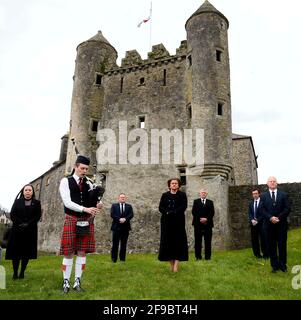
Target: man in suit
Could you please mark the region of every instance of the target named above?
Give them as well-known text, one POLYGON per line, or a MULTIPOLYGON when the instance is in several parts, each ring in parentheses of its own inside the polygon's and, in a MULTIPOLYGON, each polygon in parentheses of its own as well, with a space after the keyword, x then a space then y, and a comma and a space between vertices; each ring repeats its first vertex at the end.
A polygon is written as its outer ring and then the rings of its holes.
POLYGON ((205 246, 205 260, 211 260, 211 250, 212 230, 213 226, 214 206, 213 201, 206 198, 208 193, 206 189, 200 189, 200 198, 194 200, 193 205, 192 212, 193 218, 192 225, 194 226, 195 246, 195 256, 196 260, 202 259, 201 250, 202 252, 202 238, 204 238, 205 246))
POLYGON ((119 243, 120 243, 120 250, 119 255, 120 261, 125 261, 126 257, 126 248, 129 232, 131 229, 130 221, 133 216, 133 209, 131 205, 127 203, 125 203, 126 199, 126 195, 123 193, 121 193, 118 198, 118 203, 112 204, 111 210, 112 224, 111 228, 112 232, 112 245, 111 256, 112 262, 117 263, 119 243))
POLYGON ((286 193, 283 192, 277 189, 277 179, 274 177, 269 177, 267 183, 269 190, 263 194, 261 198, 262 202, 262 208, 263 212, 268 228, 268 242, 270 258, 273 273, 277 272, 279 269, 283 272, 287 272, 287 268, 286 264, 287 260, 287 217, 290 213, 290 209, 286 193))
POLYGON ((258 189, 253 189, 252 194, 253 200, 250 202, 249 207, 248 215, 251 228, 251 240, 253 253, 257 258, 261 258, 268 259, 267 243, 267 239, 264 222, 264 217, 262 211, 262 202, 260 199, 260 193, 258 189))

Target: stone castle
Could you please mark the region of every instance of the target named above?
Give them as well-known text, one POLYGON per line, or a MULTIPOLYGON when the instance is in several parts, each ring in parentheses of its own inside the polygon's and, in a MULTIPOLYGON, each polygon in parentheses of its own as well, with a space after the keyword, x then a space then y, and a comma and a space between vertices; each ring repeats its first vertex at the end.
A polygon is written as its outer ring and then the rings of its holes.
MULTIPOLYGON (((132 221, 132 231, 129 238, 128 249, 133 252, 156 252, 159 246, 160 230, 160 216, 158 206, 161 194, 167 190, 167 180, 171 177, 179 177, 188 196, 189 206, 186 212, 186 227, 190 247, 193 248, 193 240, 191 208, 193 200, 198 197, 198 192, 201 187, 206 187, 209 192, 208 197, 214 201, 215 207, 213 246, 217 248, 230 248, 234 246, 236 217, 232 215, 229 205, 229 189, 234 186, 257 184, 257 160, 251 136, 232 134, 229 54, 228 47, 228 31, 229 23, 226 17, 206 0, 188 19, 185 25, 188 39, 181 41, 175 55, 170 55, 163 44, 154 45, 144 61, 136 50, 127 51, 119 67, 116 63, 118 53, 100 31, 93 37, 79 44, 77 48, 69 132, 62 137, 60 157, 49 170, 33 181, 37 195, 41 199, 43 210, 43 220, 39 227, 39 249, 47 251, 58 251, 64 215, 58 188, 61 178, 71 172, 76 156, 72 139, 76 140, 76 145, 81 154, 90 157, 92 165, 90 175, 94 175, 97 182, 101 182, 106 189, 103 200, 105 207, 96 218, 96 235, 98 252, 109 252, 111 247, 110 218, 110 207, 121 192, 126 192, 129 202, 133 205, 135 215, 132 221), (102 164, 96 155, 99 144, 97 132, 106 128, 114 130, 118 134, 120 121, 126 121, 126 130, 141 129, 149 134, 151 129, 183 130, 200 128, 204 130, 204 165, 192 165, 185 163, 154 164, 112 163, 102 164)), ((129 141, 127 146, 139 145, 139 139, 129 141)), ((117 150, 127 147, 118 140, 117 150)), ((245 217, 247 213, 234 211, 245 217)))

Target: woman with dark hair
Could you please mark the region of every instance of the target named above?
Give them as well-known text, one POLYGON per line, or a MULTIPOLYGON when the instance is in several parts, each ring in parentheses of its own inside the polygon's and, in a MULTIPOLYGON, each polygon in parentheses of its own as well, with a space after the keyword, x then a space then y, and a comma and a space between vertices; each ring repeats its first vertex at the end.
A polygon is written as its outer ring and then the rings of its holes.
POLYGON ((13 275, 13 279, 23 279, 24 275, 29 259, 37 259, 37 224, 41 217, 41 206, 40 201, 35 199, 35 195, 33 186, 27 183, 18 194, 15 200, 10 213, 10 217, 13 223, 10 235, 8 240, 6 252, 6 260, 12 260, 14 274, 13 275), (21 268, 19 276, 18 271, 21 260, 21 268))
POLYGON ((180 180, 177 178, 168 179, 168 185, 169 191, 162 194, 159 206, 159 210, 161 214, 161 233, 159 254, 158 259, 161 261, 170 261, 171 269, 172 272, 178 272, 178 265, 179 261, 188 261, 188 250, 187 237, 185 227, 185 211, 187 207, 187 195, 183 192, 179 191, 181 184, 180 180))

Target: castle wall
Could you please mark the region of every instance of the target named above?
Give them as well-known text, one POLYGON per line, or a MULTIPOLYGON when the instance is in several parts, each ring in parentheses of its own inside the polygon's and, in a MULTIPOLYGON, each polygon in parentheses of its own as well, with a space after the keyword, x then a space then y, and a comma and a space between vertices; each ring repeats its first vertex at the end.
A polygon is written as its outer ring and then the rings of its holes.
MULTIPOLYGON (((133 204, 135 216, 132 223, 133 230, 129 239, 129 249, 138 252, 155 252, 159 246, 159 227, 160 215, 158 208, 161 194, 167 190, 167 181, 171 176, 179 177, 179 171, 171 156, 171 164, 162 165, 161 159, 159 164, 151 164, 151 129, 160 129, 189 128, 189 113, 187 109, 185 83, 186 57, 171 57, 150 63, 129 69, 115 71, 106 76, 104 81, 105 91, 104 104, 100 126, 100 130, 104 127, 115 130, 117 139, 119 136, 119 121, 127 121, 126 130, 129 132, 140 127, 139 117, 145 117, 145 127, 144 131, 148 138, 147 145, 148 155, 147 160, 148 164, 139 164, 139 171, 136 164, 97 165, 98 172, 106 172, 106 190, 103 200, 106 206, 106 213, 98 217, 96 229, 99 236, 98 243, 101 250, 109 251, 111 238, 110 229, 111 220, 109 213, 111 203, 116 202, 119 193, 124 192, 128 197, 128 202, 133 204), (121 77, 123 82, 122 92, 120 92, 121 77), (104 224, 106 232, 102 232, 104 224), (139 80, 143 78, 143 83, 139 80)), ((128 142, 127 148, 128 152, 138 141, 134 140, 133 142, 128 142)), ((117 151, 124 146, 123 142, 117 141, 117 151)))
POLYGON ((245 138, 235 139, 232 140, 233 159, 234 177, 235 185, 254 185, 258 183, 257 169, 257 165, 250 136, 245 138))

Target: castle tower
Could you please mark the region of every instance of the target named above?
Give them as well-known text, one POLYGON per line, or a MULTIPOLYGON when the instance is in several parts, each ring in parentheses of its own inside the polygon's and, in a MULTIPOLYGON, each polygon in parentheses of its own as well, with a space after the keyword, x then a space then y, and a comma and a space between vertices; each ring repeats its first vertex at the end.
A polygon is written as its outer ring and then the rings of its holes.
POLYGON ((90 157, 92 166, 96 164, 96 158, 95 154, 96 144, 96 135, 102 111, 104 92, 103 76, 106 70, 116 66, 117 52, 113 46, 104 38, 100 30, 96 35, 88 40, 78 45, 77 50, 77 54, 75 68, 73 92, 72 97, 71 113, 70 130, 66 166, 66 174, 72 170, 76 155, 71 139, 75 139, 77 147, 80 153, 90 157))
POLYGON ((204 129, 204 165, 193 169, 193 174, 188 177, 187 192, 195 196, 200 187, 206 187, 210 193, 208 197, 214 200, 216 209, 215 220, 215 244, 219 247, 227 247, 227 237, 229 233, 228 222, 228 187, 231 182, 232 160, 232 144, 230 86, 230 75, 227 32, 229 24, 227 18, 206 0, 203 5, 186 21, 187 43, 188 74, 191 81, 191 101, 192 127, 204 129))

